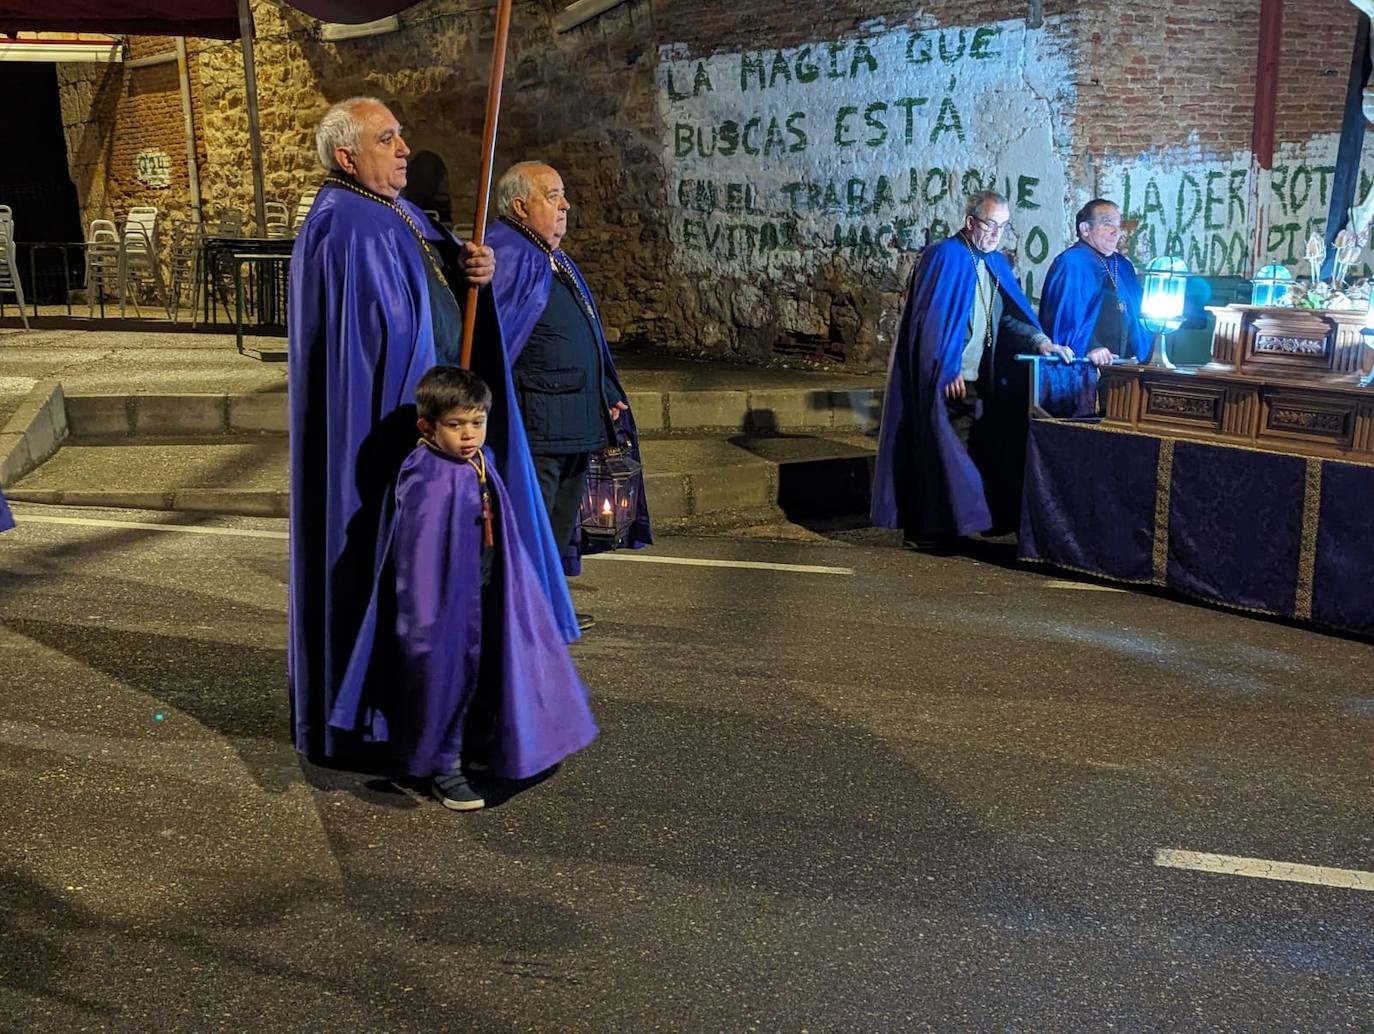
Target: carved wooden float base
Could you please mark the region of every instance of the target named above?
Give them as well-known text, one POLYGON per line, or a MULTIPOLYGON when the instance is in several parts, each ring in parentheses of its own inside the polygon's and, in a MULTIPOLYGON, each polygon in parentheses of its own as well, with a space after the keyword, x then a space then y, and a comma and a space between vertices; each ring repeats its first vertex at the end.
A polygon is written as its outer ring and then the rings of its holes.
POLYGON ((1169 370, 1134 365, 1119 365, 1103 368, 1099 384, 1105 423, 1154 433, 1305 455, 1374 462, 1374 388, 1361 388, 1349 377, 1323 381, 1258 376, 1217 365, 1169 370))

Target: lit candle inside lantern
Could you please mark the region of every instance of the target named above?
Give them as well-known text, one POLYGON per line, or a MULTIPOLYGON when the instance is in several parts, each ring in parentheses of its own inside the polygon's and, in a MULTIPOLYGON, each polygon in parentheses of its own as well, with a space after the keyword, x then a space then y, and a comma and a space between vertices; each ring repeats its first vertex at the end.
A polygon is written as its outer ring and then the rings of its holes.
POLYGON ((601 512, 603 517, 611 517, 613 514, 613 509, 609 497, 603 501, 601 512))

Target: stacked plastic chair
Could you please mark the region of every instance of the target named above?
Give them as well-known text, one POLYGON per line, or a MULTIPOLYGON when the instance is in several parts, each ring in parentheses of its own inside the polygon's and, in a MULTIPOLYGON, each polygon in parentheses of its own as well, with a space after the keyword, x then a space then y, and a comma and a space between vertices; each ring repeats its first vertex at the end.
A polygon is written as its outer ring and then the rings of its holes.
POLYGON ((126 297, 123 260, 124 252, 121 236, 113 221, 105 219, 91 220, 87 236, 85 269, 87 290, 88 314, 93 316, 95 307, 102 297, 118 298, 121 317, 126 313, 126 297))
POLYGON ((124 227, 123 239, 124 289, 135 297, 135 307, 143 286, 149 287, 158 301, 165 307, 167 294, 161 266, 159 231, 159 210, 153 207, 144 206, 130 208, 124 227))
POLYGON ((14 294, 20 315, 26 330, 30 329, 25 310, 25 303, 22 286, 18 273, 16 261, 16 250, 14 238, 14 221, 12 209, 6 205, 0 205, 0 265, 0 295, 14 294))

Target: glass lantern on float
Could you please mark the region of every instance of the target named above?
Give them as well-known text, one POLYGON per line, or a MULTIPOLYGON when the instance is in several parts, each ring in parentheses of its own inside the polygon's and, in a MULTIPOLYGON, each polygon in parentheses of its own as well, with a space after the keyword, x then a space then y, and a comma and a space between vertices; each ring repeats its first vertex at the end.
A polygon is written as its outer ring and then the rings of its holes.
POLYGON ((1174 364, 1168 359, 1166 343, 1167 336, 1177 330, 1183 323, 1184 302, 1188 275, 1186 263, 1180 258, 1162 256, 1151 261, 1146 268, 1143 279, 1142 320, 1146 327, 1156 335, 1150 358, 1146 365, 1173 370, 1174 364))
POLYGON ((617 446, 591 454, 586 484, 580 508, 580 523, 585 536, 611 548, 622 546, 638 512, 641 463, 633 457, 627 446, 617 446))
POLYGON ((1257 306, 1275 306, 1286 307, 1290 305, 1289 295, 1294 279, 1290 271, 1282 264, 1270 264, 1259 269, 1252 281, 1252 293, 1251 304, 1257 306))

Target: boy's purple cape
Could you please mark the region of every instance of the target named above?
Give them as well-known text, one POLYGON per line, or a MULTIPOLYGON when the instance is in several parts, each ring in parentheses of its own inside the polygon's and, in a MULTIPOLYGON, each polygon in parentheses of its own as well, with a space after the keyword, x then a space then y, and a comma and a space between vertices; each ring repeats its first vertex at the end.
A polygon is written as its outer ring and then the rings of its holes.
MULTIPOLYGON (((976 281, 974 260, 962 238, 954 235, 926 249, 913 273, 888 373, 872 489, 871 518, 876 526, 903 528, 910 535, 923 538, 975 534, 993 527, 981 474, 949 422, 942 389, 959 374, 972 311, 976 281)), ((1017 283, 1009 262, 998 252, 985 255, 990 271, 997 277, 1005 310, 1039 328, 1032 306, 1017 283)))
POLYGON ((0 532, 8 530, 15 526, 15 522, 6 502, 2 494, 0 494, 0 532))
POLYGON ((476 733, 485 741, 484 757, 494 774, 515 780, 538 774, 591 743, 598 732, 580 679, 512 521, 510 498, 487 450, 487 478, 496 498, 496 565, 484 614, 480 581, 481 505, 477 476, 472 466, 421 445, 405 460, 395 485, 395 516, 378 590, 379 627, 373 674, 366 686, 351 682, 335 701, 330 722, 371 742, 388 744, 391 759, 411 776, 426 777, 447 772, 463 750, 463 712, 468 707, 470 746, 476 733))
MULTIPOLYGON (((1071 347, 1077 356, 1084 357, 1092 347, 1092 337, 1102 301, 1102 287, 1107 275, 1103 262, 1089 245, 1080 243, 1066 249, 1052 263, 1044 285, 1040 306, 1040 324, 1055 343, 1071 347)), ((1118 297, 1125 307, 1123 318, 1131 329, 1130 339, 1137 361, 1148 361, 1152 340, 1140 321, 1142 289, 1132 264, 1124 255, 1115 259, 1118 297)))
MULTIPOLYGON (((523 350, 548 301, 554 275, 547 254, 526 236, 503 220, 498 220, 489 226, 485 242, 496 254, 496 271, 491 285, 509 364, 513 364, 523 350)), ((606 371, 625 398, 603 328, 600 315, 591 291, 573 260, 560 251, 595 311, 595 331, 606 371)), ((640 548, 653 542, 642 472, 639 476, 637 513, 628 532, 625 545, 631 548, 640 548)), ((564 569, 572 576, 580 572, 580 555, 601 551, 607 547, 583 536, 580 521, 589 515, 582 513, 571 545, 563 558, 564 569)), ((640 461, 639 439, 632 412, 627 410, 618 417, 616 425, 634 460, 640 461)), ((473 360, 474 370, 485 377, 489 359, 475 349, 473 360)))
MULTIPOLYGON (((391 520, 390 488, 415 439, 414 385, 437 362, 425 259, 410 229, 388 207, 339 187, 325 187, 314 204, 292 249, 289 304, 290 582, 288 609, 288 671, 294 745, 312 759, 349 759, 362 745, 328 725, 328 717, 340 692, 361 692, 376 637, 375 579, 391 520)), ((498 458, 511 486, 511 513, 567 640, 577 637, 577 626, 520 421, 516 418, 509 376, 491 385, 509 420, 493 419, 498 458)), ((428 235, 440 234, 419 210, 404 200, 400 202, 428 235)), ((490 349, 497 373, 506 365, 499 349, 490 349)), ((500 342, 492 317, 487 340, 500 342)), ((458 343, 440 342, 439 355, 458 343)))

